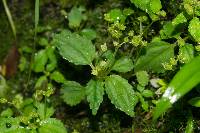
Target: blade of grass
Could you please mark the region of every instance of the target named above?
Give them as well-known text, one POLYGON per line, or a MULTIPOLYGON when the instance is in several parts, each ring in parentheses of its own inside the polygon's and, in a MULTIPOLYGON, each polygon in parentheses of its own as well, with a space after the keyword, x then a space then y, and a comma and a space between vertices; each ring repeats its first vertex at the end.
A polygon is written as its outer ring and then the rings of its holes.
POLYGON ((15 40, 16 40, 16 30, 14 22, 12 18, 12 16, 7 4, 6 0, 2 0, 5 11, 7 16, 12 30, 15 40))
POLYGON ((24 91, 27 90, 30 80, 31 74, 32 71, 31 71, 34 58, 36 44, 37 32, 38 25, 39 21, 39 5, 40 1, 39 0, 35 0, 35 24, 34 35, 33 50, 32 52, 30 66, 29 71, 27 84, 24 91))

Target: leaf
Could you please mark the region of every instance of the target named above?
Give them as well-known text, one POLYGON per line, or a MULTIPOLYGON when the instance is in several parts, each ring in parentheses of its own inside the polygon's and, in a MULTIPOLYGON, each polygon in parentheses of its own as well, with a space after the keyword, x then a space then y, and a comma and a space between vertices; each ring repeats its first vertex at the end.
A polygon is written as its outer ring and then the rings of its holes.
POLYGON ((168 43, 161 41, 157 42, 153 42, 149 44, 146 48, 146 54, 142 56, 140 56, 138 60, 136 62, 135 67, 135 71, 137 72, 141 70, 151 71, 159 73, 161 73, 165 71, 164 66, 163 68, 162 63, 169 62, 170 60, 170 58, 174 57, 174 46, 168 43))
POLYGON ((10 117, 12 118, 0 118, 0 125, 1 133, 27 133, 28 131, 28 130, 20 125, 20 121, 21 122, 19 117, 14 118, 10 117))
POLYGON ((140 71, 136 72, 136 74, 137 80, 140 85, 144 86, 148 85, 149 80, 149 76, 147 72, 145 71, 140 71))
POLYGON ((76 8, 78 7, 73 7, 68 15, 69 25, 71 28, 75 28, 79 27, 81 22, 86 16, 83 14, 82 13, 85 9, 85 8, 81 6, 82 7, 76 8))
POLYGON ((118 75, 110 75, 110 76, 106 78, 105 83, 105 89, 108 96, 111 101, 115 106, 117 108, 129 115, 132 116, 134 116, 134 108, 138 101, 137 95, 135 93, 132 87, 128 82, 127 80, 123 78, 118 75))
POLYGON ((117 8, 115 9, 113 9, 109 12, 104 15, 105 16, 105 20, 109 22, 114 22, 119 21, 124 22, 126 18, 123 14, 121 10, 117 8))
POLYGON ((195 17, 190 21, 189 25, 188 30, 189 31, 191 35, 194 39, 196 42, 200 42, 200 23, 199 18, 195 17))
POLYGON ((46 63, 47 63, 48 59, 48 57, 45 49, 41 50, 35 54, 34 58, 33 69, 34 72, 44 72, 46 63))
POLYGON ((196 97, 191 99, 188 101, 189 104, 196 107, 200 107, 200 97, 196 97))
POLYGON ((63 85, 61 89, 62 96, 61 96, 64 101, 71 106, 77 105, 79 103, 85 98, 85 88, 80 85, 79 83, 72 81, 66 81, 63 85))
POLYGON ((38 89, 42 88, 47 84, 48 80, 46 76, 47 75, 43 75, 37 79, 35 86, 36 89, 38 89))
POLYGON ((126 16, 128 16, 134 13, 134 12, 135 11, 130 8, 126 8, 123 10, 123 14, 126 16))
POLYGON ((113 66, 112 69, 113 70, 120 72, 127 72, 132 70, 134 66, 133 67, 133 63, 131 59, 127 57, 123 57, 119 59, 118 59, 113 66))
POLYGON ((42 120, 40 123, 39 133, 67 133, 66 129, 65 129, 64 125, 61 121, 54 118, 47 118, 49 119, 42 120))
POLYGON ((178 38, 179 37, 181 33, 180 30, 184 29, 181 27, 180 28, 175 25, 172 24, 172 22, 167 22, 163 27, 162 31, 161 29, 160 31, 160 35, 162 39, 174 38, 178 38))
POLYGON ((150 0, 150 1, 149 5, 152 12, 154 13, 158 13, 161 9, 162 8, 161 1, 159 0, 150 0))
POLYGON ((46 49, 47 55, 49 60, 47 66, 46 65, 46 70, 49 72, 53 71, 56 67, 57 65, 57 59, 55 54, 54 51, 55 48, 53 47, 49 47, 46 49))
POLYGON ((179 14, 172 20, 172 25, 177 25, 182 23, 186 23, 187 22, 187 18, 184 16, 183 12, 179 14))
POLYGON ((189 117, 187 121, 187 127, 186 125, 185 133, 194 133, 194 124, 193 120, 194 122, 192 115, 190 116, 189 117))
POLYGON ((194 57, 194 48, 192 44, 185 44, 185 45, 179 48, 179 55, 181 56, 181 60, 183 63, 187 63, 191 61, 194 57))
POLYGON ((97 36, 96 31, 92 29, 83 29, 80 34, 83 36, 84 36, 90 40, 94 40, 97 36))
POLYGON ((81 37, 81 36, 75 33, 71 33, 68 31, 64 30, 59 34, 55 35, 53 39, 53 44, 55 44, 59 50, 60 53, 62 57, 70 62, 71 62, 77 65, 87 65, 91 64, 93 59, 94 59, 95 55, 95 48, 90 40, 89 40, 85 37, 81 37))
POLYGON ((141 104, 141 106, 143 109, 143 110, 147 112, 149 107, 148 102, 144 100, 144 99, 140 93, 137 93, 139 100, 141 104))
POLYGON ((62 75, 63 74, 58 71, 53 71, 55 72, 51 73, 50 78, 58 83, 64 83, 66 81, 64 76, 62 75))
POLYGON ((87 100, 90 104, 90 109, 92 109, 92 114, 95 115, 96 115, 97 111, 98 111, 99 107, 103 100, 104 90, 104 83, 102 81, 94 80, 90 80, 86 87, 86 90, 87 100))
POLYGON ((11 108, 6 108, 8 109, 5 109, 2 111, 0 116, 3 117, 9 117, 13 116, 13 112, 11 108))
POLYGON ((133 3, 134 3, 137 8, 139 8, 149 14, 152 19, 155 20, 157 19, 154 19, 156 15, 160 10, 162 7, 160 0, 129 0, 133 3))
POLYGON ((198 56, 192 60, 187 64, 184 65, 181 69, 174 77, 170 83, 168 87, 160 100, 159 100, 153 113, 153 119, 155 120, 163 113, 169 108, 173 105, 172 104, 176 102, 179 98, 183 96, 191 90, 199 83, 200 83, 200 70, 199 72, 200 66, 200 56, 198 56))
POLYGON ((39 115, 41 120, 42 119, 43 120, 50 117, 54 114, 54 110, 55 111, 53 107, 49 107, 43 103, 36 102, 34 105, 37 107, 37 112, 39 115))
POLYGON ((152 97, 153 97, 154 93, 153 91, 149 90, 145 90, 141 93, 142 95, 143 96, 147 98, 152 97))

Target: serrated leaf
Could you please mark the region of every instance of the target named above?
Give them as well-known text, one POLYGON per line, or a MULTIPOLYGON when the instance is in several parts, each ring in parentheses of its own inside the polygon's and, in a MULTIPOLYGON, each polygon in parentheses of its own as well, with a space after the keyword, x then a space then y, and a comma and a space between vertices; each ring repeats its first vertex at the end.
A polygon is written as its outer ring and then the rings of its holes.
POLYGON ((20 125, 20 118, 16 117, 17 118, 12 118, 13 117, 9 118, 0 118, 0 127, 1 131, 0 132, 5 133, 27 133, 28 131, 28 130, 20 125))
POLYGON ((61 96, 64 101, 71 106, 77 105, 79 103, 85 98, 85 88, 80 85, 79 83, 72 81, 66 81, 63 85, 61 89, 62 96, 61 96))
POLYGON ((159 100, 153 113, 153 119, 155 120, 163 113, 169 108, 171 107, 173 103, 174 103, 180 98, 190 91, 191 90, 199 83, 200 83, 200 62, 200 55, 192 60, 187 64, 184 65, 181 69, 174 77, 170 83, 168 87, 160 100, 159 100))
POLYGON ((136 74, 137 80, 140 85, 144 86, 148 85, 149 80, 149 76, 147 72, 145 71, 140 71, 136 72, 136 74))
POLYGON ((113 66, 112 69, 113 70, 120 72, 127 72, 132 70, 134 66, 133 63, 133 62, 130 58, 126 57, 121 57, 123 58, 118 59, 113 66))
POLYGON ((200 23, 199 18, 195 17, 190 21, 189 25, 188 30, 189 31, 191 35, 194 39, 196 42, 200 42, 200 23))
POLYGON ((176 25, 187 22, 187 18, 184 16, 183 12, 179 14, 172 20, 172 24, 175 25, 176 25))
POLYGON ((34 58, 33 67, 33 71, 38 72, 43 72, 45 70, 45 66, 48 60, 48 57, 45 49, 44 49, 42 50, 41 50, 35 54, 34 58))
POLYGON ((42 120, 40 123, 39 133, 67 133, 66 129, 65 129, 64 125, 61 121, 54 118, 47 118, 49 119, 42 120))
POLYGON ((90 40, 94 40, 97 36, 96 31, 92 29, 83 29, 80 34, 83 36, 84 36, 90 40))
POLYGON ((189 104, 196 107, 200 107, 200 97, 196 97, 191 99, 188 101, 189 104))
POLYGON ((63 74, 58 71, 53 71, 55 72, 51 73, 50 78, 58 83, 64 83, 66 81, 64 76, 62 75, 63 74))
POLYGON ((181 60, 182 62, 187 63, 191 61, 194 57, 194 46, 191 44, 185 44, 185 45, 179 48, 179 55, 180 55, 182 59, 181 60))
POLYGON ((36 106, 38 115, 41 117, 39 118, 43 120, 50 117, 54 114, 54 110, 55 111, 53 107, 49 107, 43 103, 36 102, 34 105, 36 106))
POLYGON ((149 14, 152 19, 155 20, 156 20, 155 18, 157 17, 156 13, 158 13, 162 7, 160 0, 129 0, 133 3, 134 3, 137 8, 139 8, 149 14))
POLYGON ((92 109, 92 114, 95 115, 96 115, 97 111, 98 111, 99 107, 103 100, 104 90, 104 83, 102 81, 96 80, 90 80, 86 87, 86 90, 87 100, 90 104, 88 105, 90 105, 90 109, 92 109))
POLYGON ((93 60, 95 56, 95 48, 91 41, 92 40, 89 40, 85 37, 81 37, 81 36, 75 33, 71 33, 70 31, 63 30, 60 34, 55 35, 53 39, 53 44, 55 44, 59 50, 59 52, 63 58, 77 65, 90 65, 93 60))
POLYGON ((79 27, 81 22, 86 16, 83 14, 81 13, 85 10, 84 7, 80 6, 82 7, 77 8, 79 7, 73 7, 70 12, 68 16, 69 24, 69 25, 71 28, 75 28, 79 27))
POLYGON ((138 99, 132 87, 128 82, 127 80, 123 78, 118 75, 110 75, 110 76, 106 78, 105 83, 105 89, 108 96, 111 101, 115 106, 117 108, 129 115, 132 116, 134 116, 134 108, 138 101, 138 99))
POLYGON ((171 57, 172 59, 174 56, 174 46, 168 43, 161 41, 157 42, 153 42, 149 44, 146 48, 146 54, 142 56, 140 56, 138 60, 136 62, 135 67, 135 71, 137 72, 141 70, 151 71, 155 72, 160 73, 164 72, 165 70, 162 64, 162 63, 169 62, 171 57))

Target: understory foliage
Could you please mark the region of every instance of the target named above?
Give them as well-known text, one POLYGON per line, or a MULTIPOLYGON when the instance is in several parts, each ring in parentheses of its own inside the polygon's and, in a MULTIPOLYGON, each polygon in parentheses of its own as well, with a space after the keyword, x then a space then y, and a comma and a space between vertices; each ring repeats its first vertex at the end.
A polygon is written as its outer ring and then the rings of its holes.
MULTIPOLYGON (((23 25, 16 9, 15 4, 21 2, 18 0, 14 0, 14 3, 3 0, 2 5, 5 10, 4 14, 0 13, 3 19, 2 23, 7 23, 12 27, 6 29, 14 34, 13 40, 16 42, 20 56, 17 74, 12 76, 12 78, 8 77, 9 66, 2 60, 0 80, 0 107, 1 111, 0 118, 0 132, 5 133, 21 133, 25 132, 36 133, 98 132, 182 132, 190 133, 199 132, 200 122, 199 116, 200 98, 200 93, 199 88, 200 78, 200 1, 196 0, 134 0, 124 1, 112 0, 106 1, 58 0, 60 1, 46 0, 41 1, 35 0, 34 8, 32 7, 33 3, 22 1, 25 7, 21 9, 26 15, 20 16, 27 20, 27 25, 23 25), (77 115, 72 114, 74 119, 78 116, 85 115, 90 118, 89 122, 111 114, 115 118, 111 124, 119 126, 119 130, 117 131, 105 121, 107 128, 93 126, 88 125, 94 129, 88 130, 82 130, 83 126, 79 129, 74 126, 70 127, 67 122, 67 112, 64 110, 75 110, 80 110, 77 115), (132 121, 125 127, 121 126, 125 118, 132 121), (118 124, 114 124, 115 120, 119 120, 118 124), (88 107, 82 111, 82 106, 88 107)), ((9 44, 7 39, 2 38, 0 42, 9 44)), ((0 29, 4 26, 0 21, 0 29)), ((6 31, 3 36, 9 36, 6 31)))

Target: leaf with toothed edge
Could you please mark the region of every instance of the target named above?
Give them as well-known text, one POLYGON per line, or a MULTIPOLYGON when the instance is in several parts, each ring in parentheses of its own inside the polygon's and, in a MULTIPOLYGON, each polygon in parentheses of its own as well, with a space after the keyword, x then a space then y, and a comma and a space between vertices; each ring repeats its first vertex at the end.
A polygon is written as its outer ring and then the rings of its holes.
POLYGON ((107 77, 105 81, 105 89, 108 96, 111 101, 115 106, 117 108, 129 115, 132 116, 134 116, 134 108, 138 101, 138 98, 134 91, 132 87, 128 82, 127 80, 123 78, 118 75, 111 75, 107 77))
POLYGON ((88 105, 90 105, 90 109, 92 109, 92 114, 95 115, 96 115, 97 111, 98 111, 99 107, 103 100, 104 90, 104 83, 102 81, 94 80, 90 80, 86 87, 86 90, 87 100, 90 104, 88 105))
POLYGON ((58 48, 59 52, 62 57, 70 62, 74 63, 76 65, 87 65, 91 64, 95 56, 95 48, 91 41, 85 37, 83 37, 75 33, 71 33, 70 31, 64 30, 59 34, 55 35, 53 39, 53 44, 58 48))

